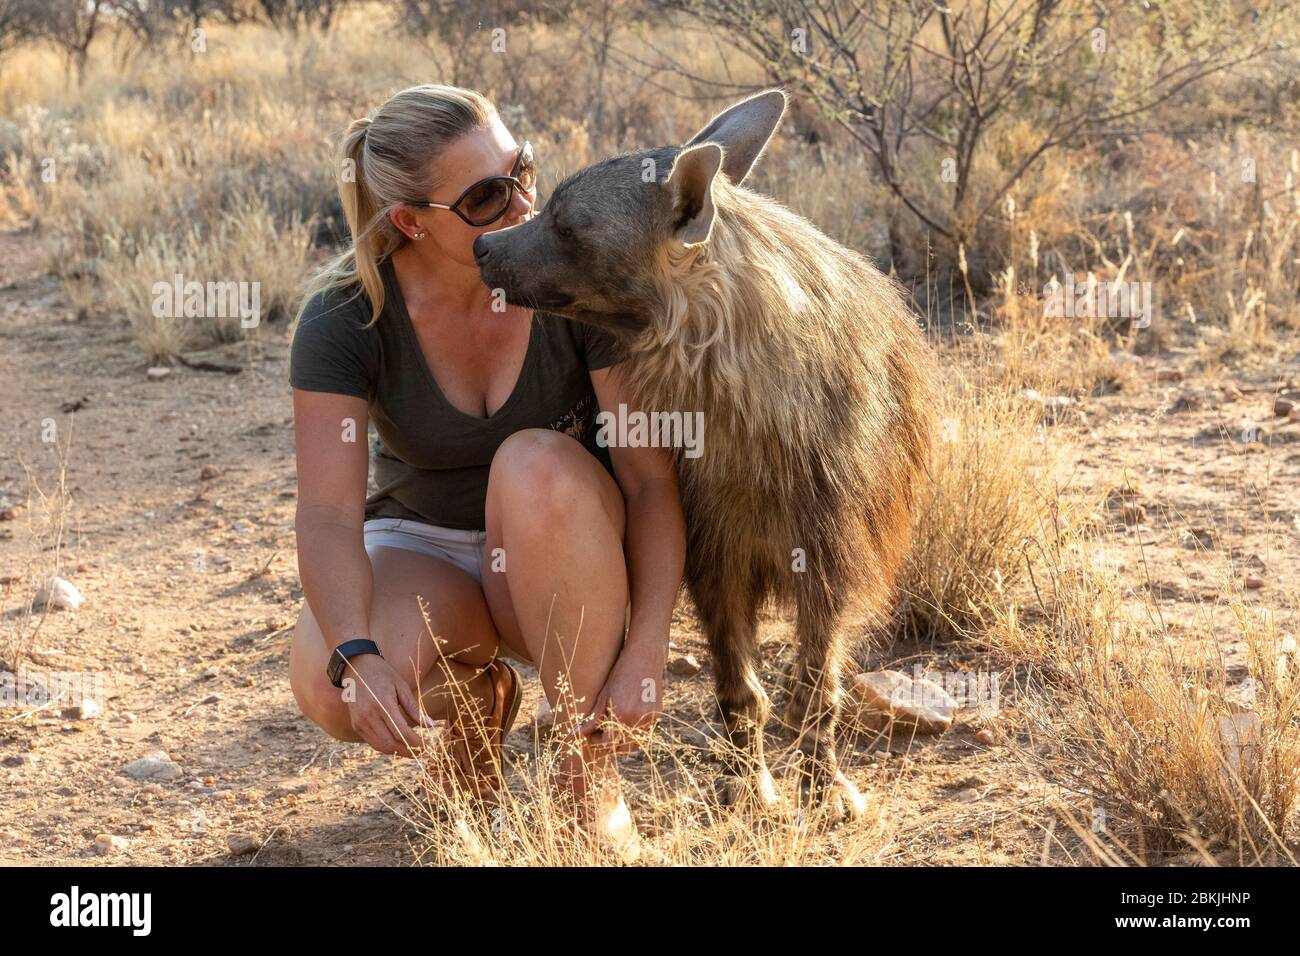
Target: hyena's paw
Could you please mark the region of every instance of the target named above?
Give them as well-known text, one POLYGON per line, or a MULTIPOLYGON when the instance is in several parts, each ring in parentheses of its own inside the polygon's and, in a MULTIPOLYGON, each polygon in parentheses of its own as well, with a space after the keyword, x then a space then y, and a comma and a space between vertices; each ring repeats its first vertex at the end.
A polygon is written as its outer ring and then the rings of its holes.
POLYGON ((844 823, 857 822, 866 816, 867 802, 855 785, 841 772, 837 770, 829 782, 816 787, 813 775, 801 774, 799 789, 799 812, 805 818, 828 829, 844 823))
POLYGON ((717 797, 721 805, 741 809, 753 809, 763 814, 776 813, 782 805, 776 790, 775 783, 769 770, 764 766, 760 771, 752 775, 743 775, 727 772, 722 773, 717 780, 717 797))

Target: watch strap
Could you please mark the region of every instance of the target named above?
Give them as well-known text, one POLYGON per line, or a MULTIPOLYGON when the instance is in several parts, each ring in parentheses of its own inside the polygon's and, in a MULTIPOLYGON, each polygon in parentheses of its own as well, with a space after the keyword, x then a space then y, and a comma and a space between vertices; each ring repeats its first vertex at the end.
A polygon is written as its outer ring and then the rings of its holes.
POLYGON ((346 641, 336 647, 331 655, 328 675, 332 684, 337 687, 341 687, 343 674, 347 663, 351 658, 367 654, 373 654, 382 657, 379 647, 372 640, 359 638, 346 641))

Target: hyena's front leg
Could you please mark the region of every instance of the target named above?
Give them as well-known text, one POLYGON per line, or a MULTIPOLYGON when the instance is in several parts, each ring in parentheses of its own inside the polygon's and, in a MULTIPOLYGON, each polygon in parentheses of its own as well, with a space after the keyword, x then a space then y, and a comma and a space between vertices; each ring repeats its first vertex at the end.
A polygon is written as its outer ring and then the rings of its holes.
POLYGON ((790 700, 783 714, 784 721, 799 730, 798 747, 800 762, 800 805, 806 807, 825 807, 832 823, 859 818, 866 812, 865 798, 839 769, 836 743, 839 715, 843 641, 839 626, 840 608, 838 599, 809 574, 798 593, 798 656, 793 674, 790 700))
POLYGON ((752 800, 763 808, 773 807, 778 801, 773 780, 764 757, 763 729, 771 708, 758 676, 757 612, 762 597, 751 575, 723 568, 724 562, 713 562, 711 567, 694 569, 690 576, 692 596, 711 647, 717 697, 727 739, 718 791, 722 803, 730 805, 752 800))

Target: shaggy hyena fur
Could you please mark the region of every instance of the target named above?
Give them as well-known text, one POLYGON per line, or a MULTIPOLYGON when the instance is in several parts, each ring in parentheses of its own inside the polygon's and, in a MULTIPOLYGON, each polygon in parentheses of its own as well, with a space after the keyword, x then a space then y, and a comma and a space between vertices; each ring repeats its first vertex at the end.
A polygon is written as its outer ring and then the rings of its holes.
POLYGON ((618 156, 579 172, 558 186, 543 212, 521 226, 480 236, 474 248, 484 281, 514 302, 593 323, 617 334, 627 351, 619 373, 642 410, 703 411, 706 430, 701 457, 676 456, 687 531, 686 581, 712 650, 717 694, 728 737, 735 746, 724 791, 734 797, 739 781, 767 801, 773 786, 764 761, 762 729, 770 707, 758 677, 757 615, 766 597, 792 600, 797 609, 797 661, 785 721, 801 729, 802 797, 831 802, 837 816, 862 810, 862 798, 838 769, 835 742, 842 669, 853 634, 884 620, 909 541, 915 489, 924 472, 932 428, 933 356, 894 283, 857 253, 833 241, 791 210, 740 185, 782 118, 786 95, 773 89, 726 109, 686 144, 618 156))

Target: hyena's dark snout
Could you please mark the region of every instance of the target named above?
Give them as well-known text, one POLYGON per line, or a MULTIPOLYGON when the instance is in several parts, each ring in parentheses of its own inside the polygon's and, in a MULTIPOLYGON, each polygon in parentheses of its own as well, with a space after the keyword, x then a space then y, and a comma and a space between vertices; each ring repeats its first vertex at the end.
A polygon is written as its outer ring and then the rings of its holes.
POLYGON ((488 236, 485 234, 477 237, 474 241, 472 248, 476 265, 482 270, 492 257, 492 246, 487 242, 488 236))
POLYGON ((491 241, 491 234, 484 234, 475 239, 472 248, 475 264, 479 269, 482 280, 487 287, 494 289, 503 289, 508 300, 513 299, 517 291, 515 287, 517 283, 506 267, 506 257, 502 248, 491 241))
POLYGON ((547 260, 545 253, 523 235, 513 235, 520 227, 498 233, 486 233, 476 238, 472 247, 475 263, 479 269, 482 281, 489 289, 501 289, 510 304, 536 308, 557 309, 573 304, 574 299, 572 294, 546 278, 543 265, 547 260), (521 268, 520 263, 532 263, 528 268, 521 268))

